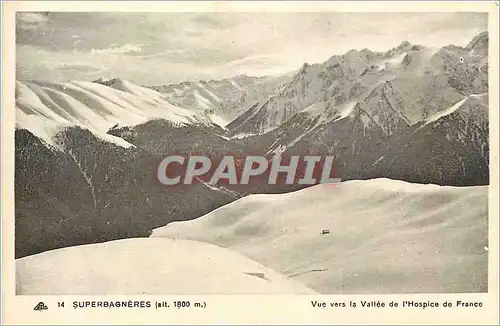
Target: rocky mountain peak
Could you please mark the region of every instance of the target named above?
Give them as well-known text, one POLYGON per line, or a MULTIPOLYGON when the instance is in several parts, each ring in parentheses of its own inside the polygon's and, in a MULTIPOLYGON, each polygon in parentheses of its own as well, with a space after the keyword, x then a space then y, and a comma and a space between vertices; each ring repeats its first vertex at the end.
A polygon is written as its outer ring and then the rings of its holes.
POLYGON ((488 32, 486 31, 479 34, 467 45, 465 49, 468 51, 472 51, 484 54, 487 54, 488 50, 488 45, 489 41, 488 32))
POLYGON ((412 45, 409 41, 405 40, 406 41, 403 41, 399 44, 397 48, 403 50, 407 49, 412 47, 412 45))
POLYGON ((307 71, 311 66, 309 63, 305 62, 302 66, 298 73, 300 75, 302 75, 306 73, 307 71))

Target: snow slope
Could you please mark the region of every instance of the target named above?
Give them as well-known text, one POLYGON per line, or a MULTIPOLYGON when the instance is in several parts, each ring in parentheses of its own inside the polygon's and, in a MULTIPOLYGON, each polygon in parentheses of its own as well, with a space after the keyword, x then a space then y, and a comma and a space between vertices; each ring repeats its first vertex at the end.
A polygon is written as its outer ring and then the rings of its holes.
POLYGON ((488 202, 488 190, 487 186, 469 187, 447 187, 432 185, 413 184, 387 179, 375 179, 363 181, 349 181, 336 185, 319 185, 295 192, 276 195, 252 195, 222 207, 193 221, 172 223, 153 232, 152 237, 162 237, 191 239, 215 244, 238 252, 301 282, 321 293, 416 293, 449 292, 483 292, 487 290, 488 202), (329 234, 321 234, 323 230, 329 230, 329 234))
POLYGON ((213 245, 183 240, 137 238, 96 244, 64 248, 22 258, 16 261, 16 294, 45 295, 82 294, 102 294, 312 294, 316 292, 297 282, 287 278, 241 255, 213 245))
POLYGON ((26 129, 49 144, 55 146, 53 136, 58 132, 69 126, 79 126, 89 130, 99 137, 107 141, 114 142, 119 146, 128 147, 133 146, 120 138, 105 134, 108 130, 116 125, 121 126, 128 126, 140 124, 153 119, 165 119, 180 124, 187 124, 200 119, 199 112, 189 110, 172 105, 159 93, 153 90, 138 86, 126 81, 114 80, 114 83, 108 86, 99 83, 78 81, 58 84, 43 82, 16 82, 16 127, 20 129, 26 129))
POLYGON ((465 98, 461 100, 447 109, 439 112, 435 114, 428 118, 425 124, 428 124, 432 122, 436 121, 441 118, 445 116, 449 115, 454 112, 461 107, 468 98, 466 96, 465 98))
MULTIPOLYGON (((424 125, 437 121, 441 118, 452 114, 463 107, 466 102, 472 102, 480 105, 482 109, 483 117, 487 118, 488 114, 488 92, 483 94, 472 94, 467 97, 465 97, 453 105, 446 109, 442 111, 436 113, 432 115, 426 119, 424 125)), ((468 115, 471 116, 470 111, 468 115)), ((472 120, 475 117, 471 117, 472 120)), ((479 111, 478 109, 474 111, 479 111)))

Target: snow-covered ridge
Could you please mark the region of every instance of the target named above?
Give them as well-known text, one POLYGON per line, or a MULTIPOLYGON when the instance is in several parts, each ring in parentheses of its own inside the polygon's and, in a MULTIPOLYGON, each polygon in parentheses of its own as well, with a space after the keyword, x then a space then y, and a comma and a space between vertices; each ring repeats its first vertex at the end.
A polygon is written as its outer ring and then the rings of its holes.
POLYGON ((472 94, 466 97, 465 97, 448 108, 444 110, 438 112, 429 117, 425 122, 424 125, 434 122, 444 117, 452 114, 458 110, 469 100, 475 100, 481 102, 479 103, 484 103, 483 105, 487 106, 487 99, 488 93, 484 93, 482 94, 472 94))
POLYGON ((108 86, 98 83, 77 81, 57 84, 48 82, 16 81, 16 128, 27 129, 50 145, 57 147, 52 137, 58 132, 69 126, 79 126, 90 131, 102 139, 124 147, 133 146, 120 138, 105 133, 114 126, 131 126, 143 123, 153 119, 165 119, 178 124, 188 124, 194 121, 200 121, 207 118, 198 112, 174 106, 167 101, 162 94, 150 89, 138 86, 126 81, 116 80, 108 86))
POLYGON ((466 97, 464 98, 447 109, 439 112, 427 119, 426 124, 436 121, 441 118, 443 117, 451 114, 461 107, 465 102, 468 98, 469 97, 466 97))
POLYGON ((84 295, 175 294, 316 294, 311 289, 237 253, 209 244, 183 240, 136 238, 89 245, 77 246, 54 250, 16 260, 16 286, 17 294, 44 295, 84 295))
POLYGON ((324 294, 352 293, 422 293, 483 292, 487 290, 488 240, 488 186, 454 187, 410 183, 387 179, 344 181, 336 185, 323 184, 290 193, 275 195, 251 195, 238 200, 191 221, 171 223, 165 227, 154 230, 152 237, 187 239, 212 243, 238 252, 264 265, 280 272, 324 294))

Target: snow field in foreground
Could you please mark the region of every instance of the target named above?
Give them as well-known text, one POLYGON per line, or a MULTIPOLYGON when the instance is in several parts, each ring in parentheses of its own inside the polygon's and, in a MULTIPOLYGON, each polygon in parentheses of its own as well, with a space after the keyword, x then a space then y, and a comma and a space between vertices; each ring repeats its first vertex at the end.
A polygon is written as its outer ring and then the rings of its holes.
POLYGON ((445 187, 434 185, 414 184, 386 179, 375 179, 363 181, 349 181, 336 185, 319 185, 291 193, 276 195, 252 195, 234 202, 192 221, 175 222, 153 231, 152 237, 180 238, 208 242, 240 253, 262 264, 297 280, 321 293, 410 293, 487 292, 488 238, 488 187, 445 187), (323 230, 329 230, 329 234, 321 234, 323 230))
POLYGON ((16 260, 16 294, 61 295, 65 294, 84 295, 127 294, 311 294, 315 292, 299 283, 283 276, 241 255, 213 245, 193 241, 153 238, 135 238, 97 244, 78 246, 54 250, 16 260))

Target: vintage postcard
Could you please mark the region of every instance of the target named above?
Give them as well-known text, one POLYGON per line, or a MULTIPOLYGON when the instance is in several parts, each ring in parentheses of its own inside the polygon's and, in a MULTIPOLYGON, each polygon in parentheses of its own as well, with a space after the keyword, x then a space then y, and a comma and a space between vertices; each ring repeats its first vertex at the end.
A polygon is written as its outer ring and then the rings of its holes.
POLYGON ((194 2, 62 2, 2 2, 2 324, 290 324, 443 324, 498 325, 498 118, 499 2, 194 2))

